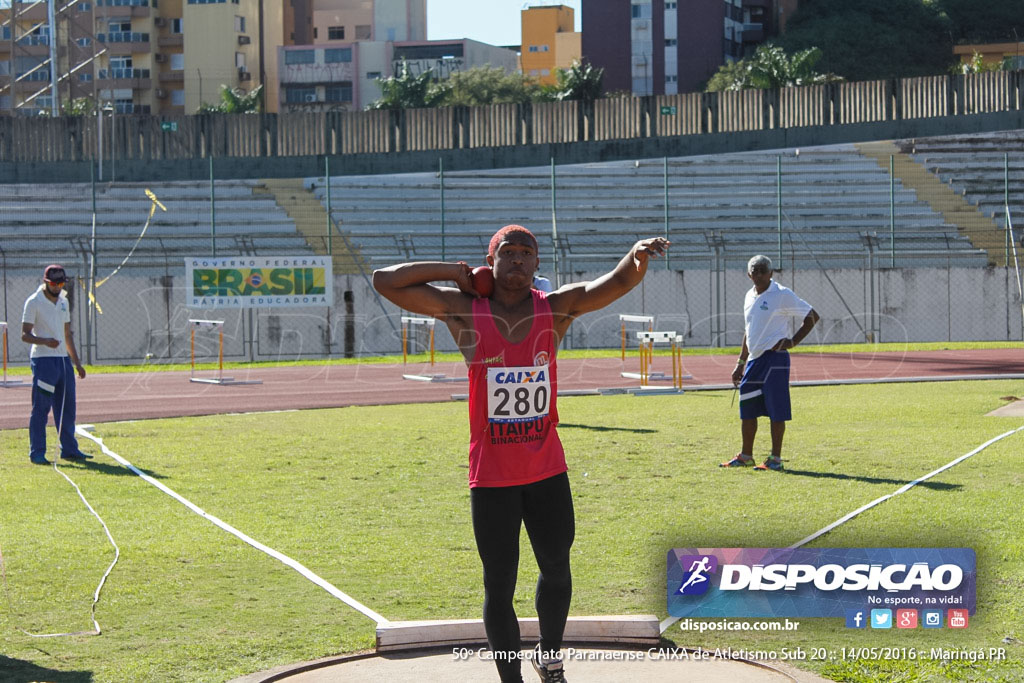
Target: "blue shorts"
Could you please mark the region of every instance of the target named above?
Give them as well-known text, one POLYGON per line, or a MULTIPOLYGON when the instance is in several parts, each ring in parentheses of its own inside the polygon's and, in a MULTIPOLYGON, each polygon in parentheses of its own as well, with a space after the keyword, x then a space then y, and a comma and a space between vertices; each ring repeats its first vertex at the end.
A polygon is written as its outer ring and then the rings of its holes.
POLYGON ((791 410, 789 390, 790 358, 787 351, 766 351, 762 355, 746 364, 743 377, 739 385, 739 407, 741 419, 752 419, 766 415, 772 422, 791 421, 791 410))

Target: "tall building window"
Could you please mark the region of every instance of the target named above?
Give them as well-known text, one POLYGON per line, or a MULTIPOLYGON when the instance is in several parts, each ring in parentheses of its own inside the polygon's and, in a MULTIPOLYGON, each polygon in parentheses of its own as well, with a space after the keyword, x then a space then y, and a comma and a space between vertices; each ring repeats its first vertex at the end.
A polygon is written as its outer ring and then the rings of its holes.
POLYGON ((172 18, 170 21, 170 32, 173 34, 183 34, 183 18, 172 18))
POLYGON ((184 62, 185 62, 183 53, 171 53, 170 56, 170 69, 174 71, 183 71, 185 66, 184 62))
POLYGON ((291 104, 302 103, 310 103, 318 101, 316 87, 290 87, 286 89, 286 102, 291 104))
POLYGON ((352 62, 352 48, 335 48, 333 49, 324 49, 324 63, 333 63, 352 62))
POLYGON ((244 16, 237 16, 237 14, 234 18, 234 22, 235 32, 241 33, 245 33, 245 27, 246 25, 244 16))
POLYGON ((315 50, 287 50, 285 53, 285 65, 306 64, 311 64, 315 63, 315 50))
POLYGON ((171 90, 170 94, 171 96, 171 104, 174 106, 185 106, 185 90, 171 90))
POLYGON ((325 102, 336 103, 352 102, 352 87, 351 83, 339 83, 341 84, 330 85, 325 88, 325 102))
POLYGON ((668 47, 676 46, 677 44, 677 39, 673 38, 671 39, 666 39, 665 42, 665 46, 668 47))
POLYGON ((345 40, 345 26, 332 26, 328 28, 328 40, 345 40))
POLYGON ((371 40, 371 25, 357 25, 355 28, 355 40, 371 40))

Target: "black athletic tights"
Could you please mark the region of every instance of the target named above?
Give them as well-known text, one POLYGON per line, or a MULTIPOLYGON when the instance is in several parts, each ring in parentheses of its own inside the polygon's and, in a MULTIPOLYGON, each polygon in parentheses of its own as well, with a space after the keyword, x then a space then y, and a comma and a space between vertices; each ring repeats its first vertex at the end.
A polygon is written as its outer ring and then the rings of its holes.
POLYGON ((484 622, 489 646, 494 654, 501 680, 505 683, 520 681, 520 631, 513 605, 519 558, 519 535, 521 525, 525 525, 540 571, 534 603, 538 614, 542 648, 545 652, 560 649, 572 592, 569 554, 575 531, 573 504, 567 474, 563 473, 532 484, 508 487, 478 487, 471 489, 471 505, 474 533, 483 568, 485 594, 484 605, 484 622))

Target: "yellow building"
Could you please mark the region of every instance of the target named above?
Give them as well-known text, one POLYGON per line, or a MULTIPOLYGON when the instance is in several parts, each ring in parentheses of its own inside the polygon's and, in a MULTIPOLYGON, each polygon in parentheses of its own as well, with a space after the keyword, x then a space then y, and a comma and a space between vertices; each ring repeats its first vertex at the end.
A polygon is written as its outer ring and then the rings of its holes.
POLYGON ((535 79, 540 83, 552 85, 556 83, 555 69, 569 67, 572 62, 581 58, 581 34, 574 31, 574 9, 563 5, 554 6, 533 6, 521 11, 521 67, 524 74, 535 79))
MULTIPOLYGON (((275 113, 278 101, 278 46, 308 41, 312 0, 159 0, 57 0, 56 24, 57 65, 60 103, 79 97, 95 98, 118 114, 192 114, 204 103, 219 104, 222 84, 244 93, 264 83, 266 110, 275 113)), ((49 82, 49 27, 45 3, 34 0, 11 0, 8 7, 0 7, 0 112, 47 108, 51 99, 49 94, 35 95, 49 82)))
POLYGON ((981 55, 983 63, 987 65, 996 65, 1008 62, 1009 69, 1024 69, 1024 42, 1012 42, 1008 43, 1001 43, 962 45, 954 46, 954 54, 960 58, 962 64, 967 64, 971 62, 975 53, 981 55))

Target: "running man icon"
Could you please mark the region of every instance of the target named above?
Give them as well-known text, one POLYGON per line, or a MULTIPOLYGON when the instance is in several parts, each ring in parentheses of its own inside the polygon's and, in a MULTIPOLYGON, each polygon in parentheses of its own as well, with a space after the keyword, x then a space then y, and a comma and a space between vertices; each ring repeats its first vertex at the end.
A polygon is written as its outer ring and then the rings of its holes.
POLYGON ((713 570, 710 564, 710 556, 702 556, 700 560, 695 560, 688 569, 689 575, 685 582, 680 586, 679 593, 684 594, 698 592, 693 590, 686 590, 690 587, 701 583, 708 582, 708 577, 704 574, 713 570))

